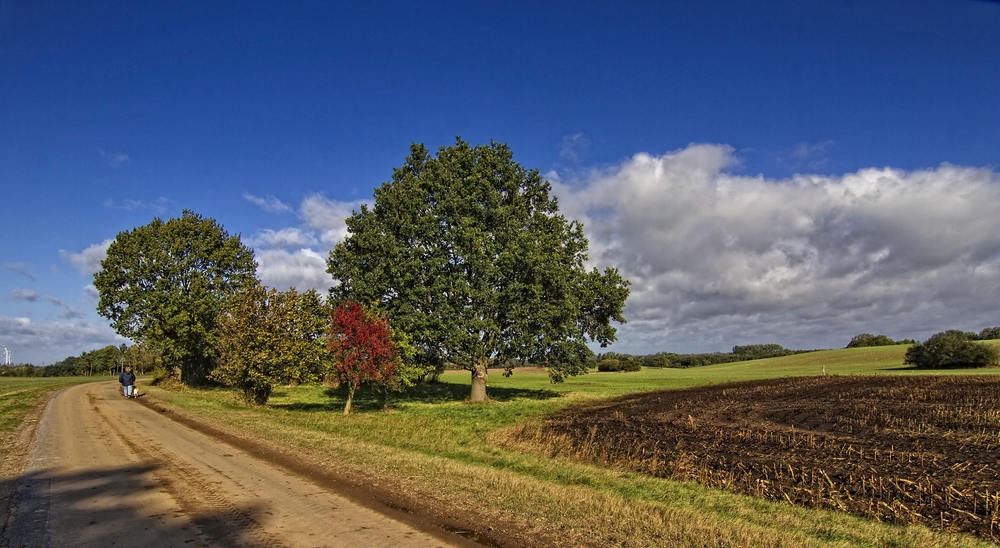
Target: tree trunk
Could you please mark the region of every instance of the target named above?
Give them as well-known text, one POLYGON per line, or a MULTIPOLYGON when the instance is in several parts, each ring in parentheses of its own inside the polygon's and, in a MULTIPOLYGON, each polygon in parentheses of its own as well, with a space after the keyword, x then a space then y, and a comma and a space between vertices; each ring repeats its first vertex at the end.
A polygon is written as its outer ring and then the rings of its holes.
POLYGON ((486 390, 487 385, 488 371, 487 367, 489 363, 485 360, 475 359, 473 362, 471 372, 472 377, 471 386, 471 391, 469 399, 469 403, 483 403, 488 401, 486 390))
POLYGON ((383 399, 383 411, 390 411, 390 401, 389 403, 390 395, 390 389, 387 387, 382 387, 383 399))
POLYGON ((345 406, 343 415, 347 416, 346 415, 350 414, 355 388, 352 386, 348 386, 348 397, 345 406))

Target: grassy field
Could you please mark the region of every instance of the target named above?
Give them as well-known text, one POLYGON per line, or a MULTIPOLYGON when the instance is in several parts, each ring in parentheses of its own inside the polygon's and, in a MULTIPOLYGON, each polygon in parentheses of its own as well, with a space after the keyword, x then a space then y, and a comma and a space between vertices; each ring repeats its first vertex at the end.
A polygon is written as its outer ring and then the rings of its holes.
MULTIPOLYGON (((393 487, 417 504, 434 504, 446 512, 474 513, 474 518, 524 540, 545 539, 544 545, 691 546, 990 546, 969 536, 937 534, 919 526, 899 527, 831 511, 821 511, 731 494, 720 490, 508 450, 495 441, 504 429, 538 420, 547 413, 573 404, 644 390, 667 389, 742 380, 823 374, 838 375, 928 375, 902 367, 903 346, 895 346, 818 352, 771 359, 685 369, 649 369, 636 373, 593 373, 551 385, 545 373, 518 371, 509 379, 491 370, 489 392, 494 404, 472 406, 461 402, 468 395, 469 375, 464 372, 447 372, 440 384, 420 387, 396 399, 393 412, 381 412, 378 398, 364 390, 355 399, 356 415, 341 416, 345 392, 317 386, 279 388, 266 408, 245 408, 229 390, 148 390, 153 397, 184 412, 306 452, 318 461, 393 487)), ((954 374, 998 374, 1000 369, 948 372, 954 374)))

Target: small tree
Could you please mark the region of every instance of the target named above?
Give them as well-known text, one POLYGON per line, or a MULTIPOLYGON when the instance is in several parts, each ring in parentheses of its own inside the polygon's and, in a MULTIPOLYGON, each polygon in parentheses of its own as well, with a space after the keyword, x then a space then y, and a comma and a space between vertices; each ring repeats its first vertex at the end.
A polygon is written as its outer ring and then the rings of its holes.
POLYGON ((325 351, 323 338, 327 327, 324 309, 317 293, 313 289, 301 294, 292 289, 284 293, 255 284, 235 298, 218 318, 215 343, 218 354, 218 365, 209 378, 240 390, 244 401, 256 405, 265 405, 276 385, 293 382, 300 383, 318 380, 328 355, 325 351))
POLYGON ((390 389, 396 384, 397 373, 403 364, 389 321, 385 318, 368 310, 357 302, 347 301, 338 305, 331 315, 331 324, 328 335, 328 348, 333 355, 335 375, 340 383, 347 387, 348 395, 344 410, 345 415, 350 413, 355 391, 363 384, 371 382, 381 383, 384 389, 386 398, 390 389))
POLYGON ((995 347, 970 341, 969 333, 957 330, 950 330, 933 335, 926 342, 915 344, 908 349, 904 358, 904 363, 910 364, 919 369, 942 369, 983 367, 996 364, 998 360, 998 352, 995 347))

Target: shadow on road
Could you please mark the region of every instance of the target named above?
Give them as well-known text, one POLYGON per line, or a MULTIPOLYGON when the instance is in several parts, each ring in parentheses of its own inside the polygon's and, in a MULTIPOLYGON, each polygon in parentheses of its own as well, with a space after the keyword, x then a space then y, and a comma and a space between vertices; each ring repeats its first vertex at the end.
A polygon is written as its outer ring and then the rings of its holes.
POLYGON ((132 466, 88 470, 67 474, 59 474, 44 470, 26 474, 0 482, 0 494, 11 494, 0 502, 0 517, 7 516, 6 523, 0 523, 0 547, 97 546, 133 547, 166 546, 256 546, 252 535, 244 534, 266 510, 259 507, 180 510, 179 506, 168 499, 168 504, 154 505, 152 509, 147 503, 168 487, 151 480, 157 471, 156 464, 139 463, 132 466))

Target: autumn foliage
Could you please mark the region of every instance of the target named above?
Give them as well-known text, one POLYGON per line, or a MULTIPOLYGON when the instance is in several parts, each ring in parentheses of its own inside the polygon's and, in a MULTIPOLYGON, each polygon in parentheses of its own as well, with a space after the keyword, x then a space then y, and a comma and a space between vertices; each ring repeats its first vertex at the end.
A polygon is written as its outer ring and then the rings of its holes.
POLYGON ((362 384, 374 382, 381 383, 395 377, 402 363, 399 350, 393 340, 393 331, 388 320, 368 310, 357 302, 346 301, 335 308, 331 316, 331 324, 328 336, 328 347, 334 358, 334 372, 339 382, 347 387, 348 393, 344 414, 350 413, 354 393, 362 384))

